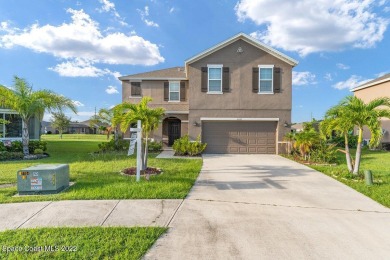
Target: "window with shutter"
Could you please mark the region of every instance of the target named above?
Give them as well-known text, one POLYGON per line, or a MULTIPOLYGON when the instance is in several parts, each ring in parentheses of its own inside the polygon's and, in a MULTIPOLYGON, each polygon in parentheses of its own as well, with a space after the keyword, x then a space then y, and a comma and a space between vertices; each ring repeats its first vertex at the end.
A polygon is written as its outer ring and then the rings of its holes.
POLYGON ((259 82, 258 93, 261 94, 273 94, 274 92, 273 88, 273 84, 274 76, 273 78, 274 72, 274 65, 259 65, 259 82))
POLYGON ((223 65, 208 65, 208 93, 213 94, 218 94, 222 93, 222 77, 223 65))
POLYGON ((180 82, 178 81, 169 81, 169 101, 180 101, 180 82))

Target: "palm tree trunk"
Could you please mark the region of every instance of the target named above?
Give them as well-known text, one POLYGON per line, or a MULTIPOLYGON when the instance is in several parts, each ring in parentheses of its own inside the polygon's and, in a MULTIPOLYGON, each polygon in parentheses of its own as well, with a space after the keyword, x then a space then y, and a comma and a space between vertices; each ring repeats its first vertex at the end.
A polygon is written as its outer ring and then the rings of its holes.
POLYGON ((148 135, 145 135, 145 146, 144 150, 145 148, 144 155, 144 162, 143 164, 145 170, 147 168, 148 152, 148 135))
POLYGON ((22 137, 23 151, 24 155, 29 155, 29 140, 28 123, 29 119, 25 119, 23 120, 22 133, 22 137))
POLYGON ((352 161, 349 149, 348 135, 346 134, 344 135, 345 141, 345 149, 346 159, 348 170, 351 174, 353 172, 353 168, 352 161))
POLYGON ((356 154, 355 159, 355 164, 353 172, 354 175, 357 175, 359 172, 361 156, 361 146, 362 140, 363 130, 360 126, 359 128, 359 132, 357 146, 356 154))

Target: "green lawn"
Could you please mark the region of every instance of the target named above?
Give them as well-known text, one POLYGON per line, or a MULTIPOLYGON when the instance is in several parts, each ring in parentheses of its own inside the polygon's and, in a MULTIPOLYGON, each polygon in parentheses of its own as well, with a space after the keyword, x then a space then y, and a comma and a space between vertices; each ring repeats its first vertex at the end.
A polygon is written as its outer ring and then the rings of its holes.
MULTIPOLYGON (((366 186, 363 176, 352 178, 350 174, 348 174, 345 161, 345 155, 340 153, 339 156, 339 160, 340 164, 336 166, 311 166, 311 167, 332 177, 342 182, 385 206, 390 207, 390 152, 363 150, 362 160, 360 169, 363 173, 366 170, 371 170, 374 178, 374 186, 366 186)), ((352 151, 354 156, 354 151, 352 151)))
POLYGON ((97 146, 102 140, 81 140, 48 140, 48 152, 51 156, 45 159, 29 161, 19 161, 1 162, 0 171, 0 184, 11 183, 16 183, 16 174, 17 170, 34 165, 52 163, 69 163, 71 181, 77 183, 65 192, 54 195, 13 197, 17 192, 17 187, 0 188, 0 203, 4 203, 28 201, 59 200, 102 199, 169 199, 184 198, 192 187, 201 169, 202 160, 172 159, 156 159, 156 154, 150 154, 148 165, 154 167, 158 167, 163 169, 163 174, 158 176, 151 176, 150 181, 146 181, 143 177, 140 183, 136 183, 134 177, 120 176, 119 171, 127 167, 136 165, 135 155, 130 157, 123 154, 113 154, 97 155, 91 153, 97 150, 97 146))
POLYGON ((40 138, 45 141, 54 140, 66 141, 71 140, 81 140, 85 141, 89 140, 94 141, 100 140, 101 141, 105 141, 107 140, 107 136, 106 135, 82 134, 63 134, 62 140, 59 134, 52 134, 46 135, 48 134, 40 136, 42 137, 40 138))
POLYGON ((162 233, 166 232, 166 228, 150 227, 137 227, 133 228, 113 227, 108 228, 96 227, 85 227, 83 228, 50 228, 28 229, 22 229, 0 232, 0 259, 140 259, 162 233), (15 252, 10 252, 13 248, 15 252))

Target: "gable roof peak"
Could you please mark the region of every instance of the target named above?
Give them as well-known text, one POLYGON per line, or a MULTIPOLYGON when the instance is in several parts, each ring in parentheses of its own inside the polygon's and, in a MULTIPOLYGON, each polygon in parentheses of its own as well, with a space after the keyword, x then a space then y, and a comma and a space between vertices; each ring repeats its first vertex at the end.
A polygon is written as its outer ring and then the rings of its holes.
POLYGON ((190 58, 185 61, 185 67, 187 68, 188 64, 195 62, 213 53, 234 42, 241 39, 250 44, 284 61, 294 67, 298 64, 298 61, 286 55, 271 47, 244 33, 242 31, 228 39, 215 45, 208 49, 190 58))

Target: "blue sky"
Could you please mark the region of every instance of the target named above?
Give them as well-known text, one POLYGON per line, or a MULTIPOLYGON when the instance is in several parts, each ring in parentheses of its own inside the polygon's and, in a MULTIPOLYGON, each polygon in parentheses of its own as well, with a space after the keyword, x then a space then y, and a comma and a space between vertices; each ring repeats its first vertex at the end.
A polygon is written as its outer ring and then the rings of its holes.
POLYGON ((293 83, 293 122, 307 121, 313 117, 320 120, 328 108, 350 93, 350 89, 368 80, 390 72, 390 0, 323 0, 319 1, 305 0, 288 1, 276 0, 146 0, 121 0, 72 1, 64 0, 26 0, 10 1, 0 0, 0 84, 11 87, 14 74, 27 80, 37 89, 46 88, 71 98, 79 107, 79 115, 71 115, 73 120, 87 120, 97 109, 110 107, 121 102, 121 86, 117 76, 176 66, 183 66, 186 59, 240 32, 248 34, 299 61, 299 65, 294 68, 293 83))

